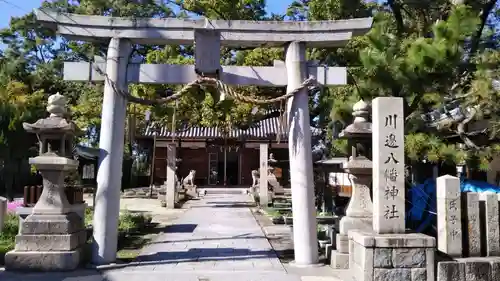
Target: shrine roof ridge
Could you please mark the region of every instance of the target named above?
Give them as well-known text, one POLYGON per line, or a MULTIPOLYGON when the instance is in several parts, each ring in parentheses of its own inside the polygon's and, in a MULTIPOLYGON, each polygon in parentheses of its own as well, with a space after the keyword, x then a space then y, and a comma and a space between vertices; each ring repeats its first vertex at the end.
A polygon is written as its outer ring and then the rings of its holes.
POLYGON ((275 45, 293 41, 302 41, 314 46, 320 45, 327 46, 335 43, 344 45, 352 36, 362 35, 369 31, 373 23, 373 18, 361 18, 345 20, 315 21, 262 21, 228 20, 190 19, 164 18, 135 18, 100 16, 65 13, 43 9, 35 9, 34 13, 39 22, 57 30, 61 35, 69 37, 91 39, 119 37, 129 39, 135 43, 150 44, 170 43, 179 44, 192 44, 194 40, 194 30, 215 30, 221 32, 221 43, 225 45, 248 45, 253 40, 255 45, 275 45))
MULTIPOLYGON (((155 124, 149 124, 145 129, 141 136, 150 137, 156 135, 158 137, 174 137, 182 139, 193 139, 216 138, 222 138, 226 137, 232 139, 236 139, 241 138, 250 140, 254 140, 275 138, 279 135, 285 142, 288 137, 288 129, 286 124, 283 129, 279 117, 271 117, 257 122, 248 128, 246 129, 232 128, 225 136, 218 127, 208 127, 200 126, 188 127, 188 126, 179 132, 171 132, 170 128, 166 126, 161 126, 159 130, 155 130, 155 124)), ((312 136, 319 136, 323 133, 322 129, 311 126, 311 130, 312 136)))

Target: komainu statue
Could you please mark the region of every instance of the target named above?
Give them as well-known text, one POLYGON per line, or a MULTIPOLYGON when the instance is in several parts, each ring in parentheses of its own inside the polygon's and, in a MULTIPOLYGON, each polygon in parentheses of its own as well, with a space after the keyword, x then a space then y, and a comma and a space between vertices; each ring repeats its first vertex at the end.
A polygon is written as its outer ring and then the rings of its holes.
POLYGON ((257 170, 253 170, 251 171, 252 179, 252 187, 255 186, 259 185, 259 171, 257 170))
POLYGON ((196 171, 197 170, 190 170, 189 174, 183 180, 183 185, 186 186, 193 186, 195 185, 194 182, 196 171))

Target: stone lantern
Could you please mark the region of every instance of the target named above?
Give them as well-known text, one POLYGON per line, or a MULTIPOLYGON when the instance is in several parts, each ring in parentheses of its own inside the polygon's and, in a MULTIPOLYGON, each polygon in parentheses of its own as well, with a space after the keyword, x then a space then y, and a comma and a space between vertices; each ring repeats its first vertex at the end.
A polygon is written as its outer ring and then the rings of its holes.
POLYGON ((20 232, 16 237, 16 245, 14 250, 6 254, 5 259, 6 269, 51 271, 52 270, 72 270, 78 267, 81 261, 82 247, 86 241, 86 233, 82 217, 73 211, 72 207, 69 203, 65 193, 64 179, 67 173, 78 168, 78 161, 72 159, 72 152, 74 139, 79 130, 74 123, 66 119, 66 101, 63 95, 56 94, 49 97, 47 110, 50 114, 48 118, 40 119, 32 124, 24 123, 23 127, 27 132, 36 134, 39 140, 39 156, 29 159, 29 163, 34 166, 41 174, 43 178, 43 191, 32 212, 24 221, 21 226, 20 232))
POLYGON ((362 100, 353 105, 353 111, 354 121, 340 133, 340 138, 347 139, 350 150, 350 154, 348 162, 343 165, 343 169, 348 173, 352 188, 351 198, 345 212, 346 215, 340 220, 340 232, 336 240, 337 249, 332 252, 332 266, 345 269, 349 267, 349 248, 348 231, 353 230, 372 232, 372 227, 373 205, 370 192, 372 180, 371 143, 372 139, 372 124, 368 121, 370 113, 370 106, 362 100))

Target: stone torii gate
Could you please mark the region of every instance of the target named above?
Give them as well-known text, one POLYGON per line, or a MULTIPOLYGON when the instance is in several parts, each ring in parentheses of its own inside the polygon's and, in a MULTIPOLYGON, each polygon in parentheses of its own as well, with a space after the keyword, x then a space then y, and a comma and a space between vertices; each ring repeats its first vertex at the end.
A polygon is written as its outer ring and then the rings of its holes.
MULTIPOLYGON (((344 46, 353 36, 364 35, 372 26, 372 18, 331 21, 301 22, 254 21, 193 20, 168 18, 162 19, 141 18, 136 19, 68 14, 44 10, 35 10, 37 21, 57 30, 60 35, 72 40, 109 42, 106 61, 84 62, 65 62, 64 67, 64 79, 74 81, 105 81, 99 146, 101 151, 97 181, 98 185, 94 212, 94 244, 92 261, 96 264, 112 263, 116 260, 119 207, 127 97, 117 91, 127 91, 128 83, 171 84, 189 84, 198 78, 196 72, 207 74, 219 73, 219 79, 229 85, 286 86, 289 93, 299 88, 308 75, 314 75, 318 82, 327 85, 345 85, 347 80, 346 68, 340 67, 307 67, 306 47, 327 47, 344 46), (195 50, 195 65, 134 64, 128 62, 132 44, 154 45, 192 45, 201 46, 195 50), (246 47, 274 47, 285 46, 286 58, 284 64, 267 67, 237 66, 220 66, 220 50, 221 46, 246 47), (96 69, 105 70, 105 78, 96 69)), ((289 149, 294 231, 295 261, 296 266, 311 266, 317 264, 318 258, 313 182, 311 137, 307 87, 288 100, 289 149)))

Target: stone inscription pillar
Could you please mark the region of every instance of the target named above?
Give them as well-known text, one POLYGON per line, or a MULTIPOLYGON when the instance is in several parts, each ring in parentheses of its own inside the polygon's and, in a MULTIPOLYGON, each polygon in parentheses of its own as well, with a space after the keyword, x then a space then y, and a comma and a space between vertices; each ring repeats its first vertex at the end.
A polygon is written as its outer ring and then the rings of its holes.
POLYGON ((268 165, 268 151, 269 145, 267 144, 260 144, 260 167, 259 174, 260 174, 259 181, 259 202, 261 206, 266 207, 267 207, 269 202, 268 185, 268 172, 269 174, 268 165))
POLYGON ((166 207, 169 209, 174 209, 176 202, 176 191, 177 193, 176 186, 177 184, 176 179, 176 148, 175 144, 169 144, 167 147, 167 168, 166 191, 166 195, 165 199, 166 203, 166 207))
POLYGON ((93 232, 92 262, 97 265, 111 263, 116 260, 118 228, 118 220, 120 205, 120 197, 124 143, 124 135, 127 100, 115 90, 127 90, 127 84, 126 69, 131 47, 130 43, 124 39, 112 38, 109 43, 106 68, 107 78, 105 82, 99 145, 100 151, 97 179, 97 186, 94 210, 93 232))
POLYGON ((466 249, 466 257, 479 257, 481 254, 481 247, 480 242, 481 238, 480 227, 480 216, 479 197, 479 193, 468 192, 463 195, 465 198, 465 208, 467 213, 466 215, 465 228, 462 224, 462 232, 465 236, 462 238, 467 241, 468 246, 466 249))
MULTIPOLYGON (((293 221, 294 230, 293 233, 294 245, 295 265, 300 266, 311 266, 318 263, 318 250, 316 228, 314 191, 313 180, 310 120, 308 105, 308 94, 307 89, 303 89, 300 93, 289 99, 287 105, 288 114, 289 142, 290 175, 291 181, 293 221)), ((290 92, 301 86, 301 84, 307 77, 306 54, 305 44, 300 42, 291 42, 286 49, 286 58, 285 62, 287 71, 288 79, 287 92, 290 92)))
POLYGON ((396 97, 378 97, 373 100, 372 105, 372 124, 373 178, 373 227, 374 231, 380 234, 391 233, 405 233, 405 183, 404 124, 403 99, 396 97))

